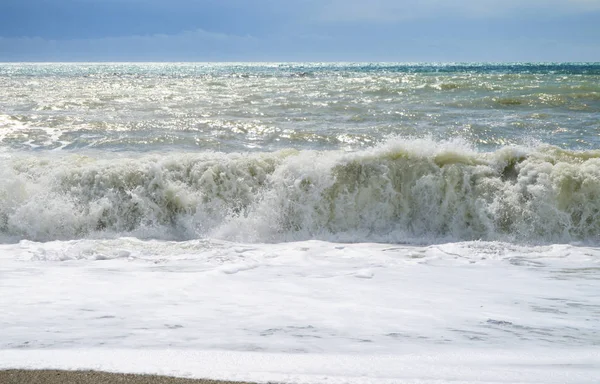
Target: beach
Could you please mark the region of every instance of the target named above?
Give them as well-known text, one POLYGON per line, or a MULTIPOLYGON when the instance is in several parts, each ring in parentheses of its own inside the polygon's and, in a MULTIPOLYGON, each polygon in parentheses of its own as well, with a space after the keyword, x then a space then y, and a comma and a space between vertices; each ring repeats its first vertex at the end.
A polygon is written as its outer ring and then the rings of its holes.
POLYGON ((0 382, 7 384, 250 384, 250 383, 196 379, 188 379, 163 376, 124 374, 111 373, 92 371, 70 371, 48 370, 0 370, 0 382))
POLYGON ((181 379, 104 374, 112 372, 296 384, 497 383, 589 384, 600 376, 600 129, 600 63, 142 63, 0 63, 0 369, 32 369, 0 372, 0 382, 188 382, 181 379))

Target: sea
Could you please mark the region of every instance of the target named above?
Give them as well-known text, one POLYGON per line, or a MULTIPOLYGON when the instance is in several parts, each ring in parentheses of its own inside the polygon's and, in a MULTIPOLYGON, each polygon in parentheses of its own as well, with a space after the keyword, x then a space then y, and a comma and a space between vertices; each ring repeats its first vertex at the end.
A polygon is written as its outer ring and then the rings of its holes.
POLYGON ((600 383, 600 63, 0 63, 0 368, 100 369, 110 371, 284 383, 600 383))

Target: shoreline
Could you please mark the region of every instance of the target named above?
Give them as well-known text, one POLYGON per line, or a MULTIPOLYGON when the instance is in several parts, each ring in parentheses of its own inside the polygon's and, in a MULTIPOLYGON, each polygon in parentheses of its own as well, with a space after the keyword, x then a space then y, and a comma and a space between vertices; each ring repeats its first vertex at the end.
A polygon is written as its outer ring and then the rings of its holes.
POLYGON ((59 370, 43 369, 39 370, 17 369, 8 369, 6 370, 0 370, 0 383, 7 384, 257 384, 255 383, 236 381, 229 381, 205 379, 196 379, 144 374, 120 373, 113 373, 100 371, 86 370, 59 370))

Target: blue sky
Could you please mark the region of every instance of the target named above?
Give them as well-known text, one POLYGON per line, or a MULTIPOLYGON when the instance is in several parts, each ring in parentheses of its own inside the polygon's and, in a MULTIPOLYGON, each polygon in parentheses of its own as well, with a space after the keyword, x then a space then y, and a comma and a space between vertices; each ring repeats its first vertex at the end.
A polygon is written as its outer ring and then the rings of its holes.
POLYGON ((298 0, 0 0, 0 61, 399 61, 403 62, 424 61, 600 61, 600 0, 298 0))

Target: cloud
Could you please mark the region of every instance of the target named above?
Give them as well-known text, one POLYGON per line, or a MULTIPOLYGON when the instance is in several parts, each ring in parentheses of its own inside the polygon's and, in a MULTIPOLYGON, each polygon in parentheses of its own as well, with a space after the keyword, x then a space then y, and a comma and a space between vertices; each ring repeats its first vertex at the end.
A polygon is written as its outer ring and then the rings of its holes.
MULTIPOLYGON (((356 61, 596 61, 600 59, 600 0, 457 0, 453 2, 441 0, 204 0, 195 2, 193 8, 179 8, 172 13, 170 22, 160 11, 156 19, 150 10, 135 12, 133 7, 124 20, 93 18, 101 21, 93 28, 88 26, 93 20, 79 18, 69 31, 48 32, 49 28, 30 28, 34 23, 23 23, 17 19, 14 24, 27 26, 4 34, 0 27, 0 61, 356 61), (207 5, 202 13, 198 11, 200 4, 207 5), (185 24, 179 16, 189 14, 185 24)), ((53 21, 53 28, 73 21, 66 15, 53 21)), ((196 0, 173 0, 173 6, 191 3, 196 0)), ((151 3, 167 7, 168 3, 162 0, 147 0, 151 3)), ((122 0, 122 4, 132 4, 140 0, 122 0)), ((80 15, 98 15, 90 9, 80 15)), ((73 2, 92 2, 100 0, 67 0, 73 2)), ((11 28, 9 24, 3 24, 6 31, 11 28)))
POLYGON ((325 0, 317 11, 317 19, 323 22, 347 22, 368 21, 391 22, 424 19, 464 18, 499 18, 518 15, 559 16, 589 12, 600 11, 600 0, 457 0, 453 1, 439 0, 325 0))
POLYGON ((170 35, 166 34, 141 35, 87 39, 45 39, 40 37, 4 38, 0 37, 0 61, 28 60, 35 61, 53 61, 57 60, 76 61, 167 60, 197 60, 201 61, 226 60, 235 56, 248 55, 258 42, 255 37, 224 34, 198 29, 170 35))
POLYGON ((424 61, 437 62, 460 61, 598 61, 600 49, 599 39, 585 41, 562 40, 550 37, 518 37, 514 38, 479 36, 474 34, 461 38, 456 38, 451 34, 432 33, 427 36, 412 36, 395 33, 383 35, 369 35, 360 30, 351 36, 308 34, 272 36, 265 38, 214 33, 202 30, 196 30, 173 35, 159 34, 153 35, 88 39, 52 40, 40 38, 0 38, 0 61, 81 61, 85 62, 128 61, 384 61, 411 62, 424 61))

